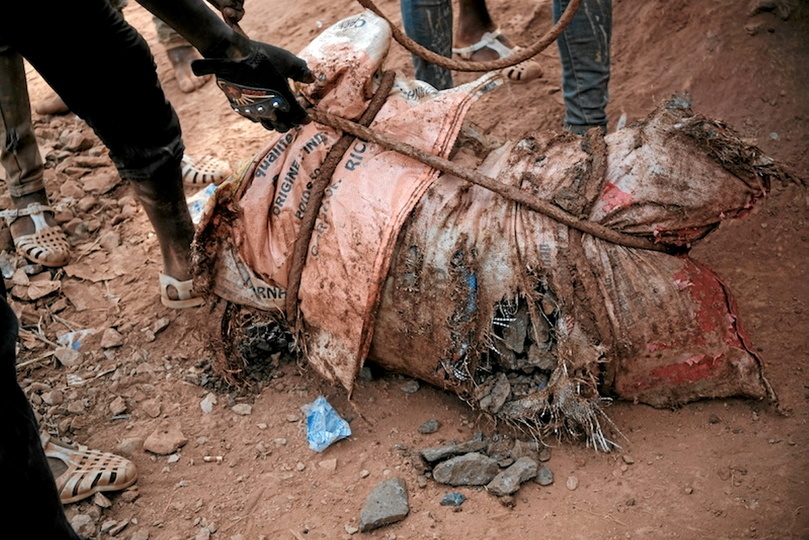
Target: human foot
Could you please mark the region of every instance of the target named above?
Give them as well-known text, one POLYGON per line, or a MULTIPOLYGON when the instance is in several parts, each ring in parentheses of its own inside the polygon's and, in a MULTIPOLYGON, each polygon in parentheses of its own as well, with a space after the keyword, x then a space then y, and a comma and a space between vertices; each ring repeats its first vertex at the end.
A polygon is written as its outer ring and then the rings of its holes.
POLYGON ((169 49, 166 51, 173 68, 177 82, 181 90, 186 93, 190 93, 205 85, 211 77, 210 75, 199 77, 193 74, 190 64, 194 60, 202 58, 200 54, 190 44, 169 49))
POLYGON ((16 210, 0 212, 7 221, 17 252, 32 262, 51 267, 61 267, 68 263, 70 258, 70 250, 65 233, 56 224, 53 218, 53 211, 48 204, 48 198, 44 191, 40 191, 21 197, 12 198, 16 210))
POLYGON ((490 31, 483 31, 464 37, 459 35, 456 41, 458 47, 453 49, 453 53, 457 54, 464 60, 479 62, 490 61, 499 59, 508 56, 513 53, 514 45, 508 37, 501 33, 499 29, 494 29, 490 31))
MULTIPOLYGON (((503 34, 496 28, 495 30, 482 33, 476 41, 464 47, 453 48, 453 53, 458 54, 462 59, 470 61, 481 62, 496 60, 510 56, 519 49, 503 34)), ((503 69, 502 73, 509 81, 517 83, 524 83, 541 77, 543 72, 538 63, 532 60, 526 60, 515 65, 503 69)), ((459 44, 463 44, 463 41, 459 40, 459 44)))

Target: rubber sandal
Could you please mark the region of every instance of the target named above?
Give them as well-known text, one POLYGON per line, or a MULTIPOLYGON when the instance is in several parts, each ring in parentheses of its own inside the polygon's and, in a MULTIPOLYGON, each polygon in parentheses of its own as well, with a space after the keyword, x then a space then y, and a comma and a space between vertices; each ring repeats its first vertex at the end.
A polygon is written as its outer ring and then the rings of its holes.
POLYGON ((115 491, 120 491, 132 485, 137 479, 138 475, 134 463, 122 457, 109 453, 89 449, 81 444, 76 448, 54 440, 49 435, 41 434, 42 444, 46 457, 61 461, 67 466, 67 470, 55 479, 61 502, 65 504, 80 501, 98 492, 115 491))
POLYGON ((165 306, 174 309, 183 309, 187 308, 198 307, 204 304, 204 299, 193 295, 193 280, 181 281, 165 274, 160 274, 159 279, 160 283, 161 303, 165 306), (178 299, 171 299, 168 294, 168 287, 173 287, 177 293, 178 299))
MULTIPOLYGON (((479 41, 467 47, 461 48, 453 48, 452 52, 464 60, 470 61, 474 53, 484 48, 489 48, 498 54, 499 59, 505 58, 522 49, 516 47, 513 49, 509 48, 498 39, 502 34, 501 30, 497 29, 493 31, 484 33, 479 41)), ((532 60, 526 60, 518 64, 503 69, 501 72, 509 81, 516 83, 525 83, 536 79, 542 76, 543 72, 538 63, 532 60)))
POLYGON ((64 232, 59 226, 49 226, 45 220, 44 211, 53 213, 53 209, 49 206, 37 203, 33 203, 22 209, 8 210, 0 212, 0 217, 4 217, 9 226, 20 217, 29 215, 35 225, 35 233, 21 236, 13 239, 16 250, 22 256, 34 263, 49 267, 60 267, 66 265, 70 259, 70 247, 64 232))
POLYGON ((226 162, 209 155, 204 156, 200 158, 184 155, 182 159, 182 174, 183 184, 190 186, 202 186, 210 184, 218 185, 231 176, 232 172, 230 165, 226 162))

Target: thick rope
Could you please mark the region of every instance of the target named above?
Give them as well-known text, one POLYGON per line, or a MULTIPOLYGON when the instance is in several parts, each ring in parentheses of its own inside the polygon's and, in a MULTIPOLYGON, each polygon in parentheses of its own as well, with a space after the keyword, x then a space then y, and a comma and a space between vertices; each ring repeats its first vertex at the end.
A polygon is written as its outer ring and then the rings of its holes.
POLYGON ((572 0, 567 7, 555 25, 533 45, 515 52, 510 56, 496 60, 481 62, 465 61, 448 58, 429 50, 413 41, 378 8, 372 0, 357 0, 359 4, 373 12, 385 20, 390 26, 394 39, 410 52, 429 62, 444 68, 456 71, 475 72, 488 72, 516 65, 535 56, 552 44, 571 22, 582 0, 572 0))
MULTIPOLYGON (((344 154, 355 140, 355 136, 345 133, 330 149, 320 168, 318 175, 312 182, 309 199, 294 246, 288 276, 288 283, 285 302, 285 313, 289 327, 293 329, 297 321, 298 307, 298 297, 303 269, 305 265, 310 242, 326 188, 330 182, 333 174, 344 154)), ((382 76, 379 87, 370 101, 367 109, 361 116, 357 125, 364 127, 369 125, 386 101, 392 88, 396 74, 392 71, 387 71, 382 76)))
POLYGON ((445 173, 453 175, 490 190, 508 199, 521 204, 572 228, 609 242, 627 247, 663 252, 670 252, 668 247, 643 238, 624 234, 594 222, 580 219, 546 201, 516 187, 504 184, 497 180, 460 166, 448 160, 427 153, 406 143, 393 140, 356 123, 317 109, 308 109, 309 114, 315 121, 349 133, 361 139, 375 143, 421 162, 445 173))

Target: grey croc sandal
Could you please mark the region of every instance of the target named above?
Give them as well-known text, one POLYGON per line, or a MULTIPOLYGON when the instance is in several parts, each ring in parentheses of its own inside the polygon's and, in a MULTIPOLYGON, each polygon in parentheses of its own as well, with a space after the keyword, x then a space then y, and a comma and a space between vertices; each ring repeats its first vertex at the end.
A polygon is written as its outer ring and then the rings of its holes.
POLYGON ((44 212, 53 212, 52 207, 37 203, 33 203, 22 209, 8 210, 0 212, 0 216, 10 225, 20 217, 30 216, 35 226, 34 233, 13 238, 15 247, 18 253, 30 261, 49 267, 60 267, 66 265, 70 259, 70 247, 64 232, 59 226, 49 226, 45 219, 44 212))
POLYGON ((98 492, 119 491, 128 487, 136 481, 138 476, 135 465, 130 461, 114 454, 90 449, 84 446, 73 447, 53 439, 49 435, 42 433, 41 438, 42 446, 46 457, 60 461, 66 466, 66 470, 55 479, 62 504, 75 502, 86 498, 98 492))
POLYGON ((210 184, 218 185, 231 176, 232 172, 230 165, 224 161, 209 155, 204 156, 200 158, 184 155, 182 161, 182 175, 183 183, 188 186, 204 186, 210 184))

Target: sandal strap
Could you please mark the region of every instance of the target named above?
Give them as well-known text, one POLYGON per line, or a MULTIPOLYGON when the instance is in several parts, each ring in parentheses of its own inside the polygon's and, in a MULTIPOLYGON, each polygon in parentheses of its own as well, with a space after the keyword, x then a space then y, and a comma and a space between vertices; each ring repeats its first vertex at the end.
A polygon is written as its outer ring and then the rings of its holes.
POLYGON ((168 275, 161 273, 159 276, 161 299, 162 304, 167 307, 175 309, 181 309, 194 307, 198 307, 204 304, 204 298, 193 295, 193 280, 180 281, 168 275), (172 299, 168 296, 168 287, 172 287, 176 290, 178 298, 176 300, 172 299))
POLYGON ((484 48, 490 48, 496 52, 500 58, 504 58, 512 54, 512 50, 497 39, 503 34, 498 28, 492 31, 484 33, 479 41, 467 47, 461 48, 453 48, 452 52, 459 55, 462 59, 469 59, 476 52, 484 48))
POLYGON ((49 212, 54 213, 53 207, 39 203, 33 203, 21 209, 15 209, 0 211, 0 217, 4 218, 9 225, 16 221, 19 217, 26 216, 31 216, 38 230, 48 226, 44 221, 44 212, 49 212), (38 225, 38 220, 42 220, 41 223, 43 225, 38 225))

